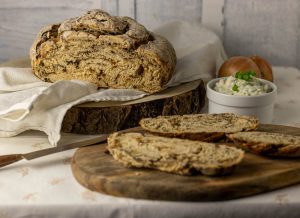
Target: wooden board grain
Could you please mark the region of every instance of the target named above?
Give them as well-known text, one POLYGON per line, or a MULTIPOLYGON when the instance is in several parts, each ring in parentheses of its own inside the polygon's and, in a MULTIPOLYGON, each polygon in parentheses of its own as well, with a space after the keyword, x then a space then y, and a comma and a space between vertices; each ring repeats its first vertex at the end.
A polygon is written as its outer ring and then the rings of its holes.
MULTIPOLYGON (((179 201, 214 201, 234 199, 261 193, 292 185, 300 182, 300 168, 299 159, 273 159, 246 153, 244 160, 232 175, 220 177, 208 177, 200 175, 194 176, 183 176, 147 169, 126 168, 112 158, 112 156, 106 153, 106 144, 99 145, 88 147, 78 149, 72 159, 72 168, 73 174, 77 181, 88 189, 102 193, 116 196, 143 199, 179 201)), ((274 125, 261 125, 260 131, 278 132, 296 135, 300 135, 300 128, 274 125)))

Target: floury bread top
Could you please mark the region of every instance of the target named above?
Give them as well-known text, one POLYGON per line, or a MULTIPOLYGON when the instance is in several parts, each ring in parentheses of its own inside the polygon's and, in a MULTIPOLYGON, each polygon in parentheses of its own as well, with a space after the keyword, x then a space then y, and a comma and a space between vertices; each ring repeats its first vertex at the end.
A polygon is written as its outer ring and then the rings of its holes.
POLYGON ((148 31, 145 27, 128 17, 124 17, 112 16, 105 12, 100 10, 92 10, 80 17, 71 18, 59 24, 54 24, 43 28, 39 33, 31 48, 30 53, 32 68, 36 76, 45 81, 52 82, 60 80, 70 80, 74 79, 87 81, 95 84, 99 87, 116 88, 131 88, 141 90, 150 93, 154 93, 162 90, 164 86, 171 78, 175 68, 176 62, 176 56, 175 51, 171 44, 164 38, 148 31))

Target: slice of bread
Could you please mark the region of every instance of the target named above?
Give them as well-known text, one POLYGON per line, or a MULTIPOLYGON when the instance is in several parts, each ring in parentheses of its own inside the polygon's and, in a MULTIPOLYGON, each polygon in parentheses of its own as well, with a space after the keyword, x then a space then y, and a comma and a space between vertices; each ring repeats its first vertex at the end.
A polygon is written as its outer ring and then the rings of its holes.
POLYGON ((211 142, 216 141, 224 137, 226 133, 237 133, 235 132, 254 130, 258 128, 258 119, 253 117, 245 116, 238 116, 234 114, 230 113, 222 113, 220 114, 199 114, 185 115, 163 116, 159 116, 155 118, 146 118, 141 120, 140 123, 141 127, 147 131, 157 135, 171 137, 184 138, 194 140, 198 140, 202 141, 211 142))
POLYGON ((234 142, 237 146, 247 150, 256 154, 264 155, 268 156, 287 157, 300 157, 300 136, 296 136, 284 134, 277 133, 263 132, 259 132, 253 131, 255 132, 241 132, 227 135, 228 138, 234 142))
POLYGON ((116 160, 128 167, 147 168, 157 169, 163 171, 183 175, 190 175, 198 172, 199 173, 210 176, 224 175, 232 172, 236 165, 240 163, 243 158, 244 154, 242 150, 224 145, 190 140, 164 137, 151 135, 146 135, 139 133, 113 133, 108 139, 108 150, 116 160))

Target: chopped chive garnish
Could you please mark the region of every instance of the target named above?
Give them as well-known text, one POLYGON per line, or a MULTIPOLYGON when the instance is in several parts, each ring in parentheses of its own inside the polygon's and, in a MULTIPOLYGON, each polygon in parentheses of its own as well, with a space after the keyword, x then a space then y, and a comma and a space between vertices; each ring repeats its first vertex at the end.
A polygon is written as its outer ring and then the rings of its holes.
POLYGON ((251 81, 256 74, 255 71, 251 70, 245 72, 239 71, 235 74, 235 78, 240 79, 247 81, 251 81))
POLYGON ((255 76, 256 75, 255 71, 251 70, 249 72, 250 75, 255 76))
POLYGON ((238 86, 235 84, 232 88, 232 90, 238 92, 239 90, 238 91, 238 86))
POLYGON ((242 79, 248 81, 250 77, 248 77, 250 76, 246 74, 244 75, 243 75, 242 79))

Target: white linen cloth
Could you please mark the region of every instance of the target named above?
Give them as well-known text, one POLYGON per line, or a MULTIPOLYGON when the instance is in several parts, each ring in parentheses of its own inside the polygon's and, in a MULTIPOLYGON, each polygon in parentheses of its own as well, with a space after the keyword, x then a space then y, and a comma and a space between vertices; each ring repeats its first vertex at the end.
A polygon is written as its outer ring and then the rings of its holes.
MULTIPOLYGON (((148 94, 141 91, 127 89, 103 89, 97 90, 96 85, 81 81, 59 81, 52 84, 41 81, 34 76, 30 68, 0 68, 0 137, 11 137, 30 129, 44 131, 48 136, 49 142, 55 146, 61 138, 60 131, 63 118, 68 109, 75 105, 90 101, 127 101, 140 98, 148 94)), ((218 37, 212 32, 203 27, 196 26, 186 23, 176 21, 165 25, 154 31, 155 32, 164 36, 173 44, 178 58, 178 62, 175 73, 166 87, 173 86, 202 78, 213 78, 217 68, 226 57, 221 43, 218 37)))
MULTIPOLYGON (((136 217, 149 218, 155 217, 172 218, 187 218, 198 217, 221 218, 253 218, 257 217, 274 218, 300 218, 300 184, 265 193, 233 200, 216 202, 178 202, 143 200, 115 197, 90 191, 79 184, 73 176, 70 167, 70 162, 75 150, 69 150, 29 161, 22 161, 1 169, 0 190, 0 218, 7 218, 43 217, 52 218, 99 218, 132 218, 136 217)), ((300 128, 300 103, 299 99, 300 91, 300 71, 294 68, 273 67, 275 82, 278 88, 278 94, 274 110, 274 123, 296 126, 300 128)), ((30 131, 11 138, 0 138, 0 154, 22 153, 46 148, 50 146, 45 135, 36 131, 30 131)), ((66 141, 73 140, 81 140, 85 136, 63 133, 62 140, 66 141)))

